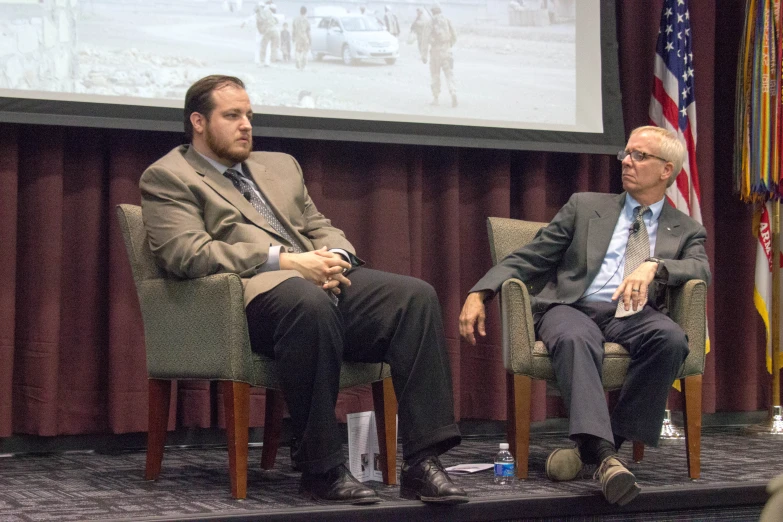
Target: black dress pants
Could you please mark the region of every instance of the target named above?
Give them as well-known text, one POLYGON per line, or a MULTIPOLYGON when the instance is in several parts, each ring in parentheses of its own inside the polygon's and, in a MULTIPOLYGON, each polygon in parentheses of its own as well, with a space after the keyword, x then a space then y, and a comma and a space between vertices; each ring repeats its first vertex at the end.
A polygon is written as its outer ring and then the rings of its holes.
POLYGON ((322 288, 302 278, 291 278, 253 300, 246 308, 252 349, 277 360, 280 382, 291 417, 294 434, 302 443, 293 456, 301 470, 313 473, 324 472, 345 461, 335 411, 342 360, 358 362, 385 362, 390 365, 393 383, 398 402, 399 432, 405 458, 425 448, 432 448, 439 454, 460 443, 460 433, 454 419, 451 375, 439 303, 434 288, 415 278, 359 267, 346 273, 352 284, 343 289, 336 307, 322 288))
POLYGON ((570 418, 569 435, 590 434, 614 443, 614 434, 652 446, 657 446, 669 390, 689 351, 686 334, 675 322, 649 304, 639 313, 623 318, 615 318, 616 303, 591 302, 578 302, 572 305, 560 305, 550 308, 536 323, 537 336, 546 346, 551 357, 558 384, 570 418), (603 342, 619 343, 629 351, 631 360, 617 403, 610 417, 602 384, 603 342))

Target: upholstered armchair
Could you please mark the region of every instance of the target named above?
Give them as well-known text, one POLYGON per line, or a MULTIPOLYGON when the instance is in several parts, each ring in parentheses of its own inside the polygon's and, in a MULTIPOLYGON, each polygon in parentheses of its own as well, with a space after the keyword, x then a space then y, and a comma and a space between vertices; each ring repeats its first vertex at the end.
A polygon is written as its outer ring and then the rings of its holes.
MULTIPOLYGON (((118 205, 117 213, 131 266, 143 317, 149 385, 149 427, 145 479, 156 480, 160 474, 167 426, 172 381, 188 379, 218 381, 224 400, 232 497, 239 499, 246 498, 249 425, 249 386, 266 387, 266 406, 261 468, 273 468, 278 447, 284 410, 284 399, 279 391, 276 362, 251 350, 243 301, 243 286, 237 274, 216 274, 201 278, 184 280, 170 276, 156 264, 148 244, 140 207, 132 205, 118 205)), ((343 363, 340 381, 340 388, 372 383, 384 483, 396 484, 396 421, 397 405, 387 364, 343 363)))
MULTIPOLYGON (((498 300, 501 314, 503 359, 507 373, 507 434, 509 443, 517 462, 517 474, 519 478, 528 478, 528 468, 532 379, 540 379, 556 384, 556 379, 546 348, 542 342, 536 340, 531 309, 531 296, 540 291, 546 281, 523 281, 509 278, 502 286, 498 300)), ((684 412, 688 473, 692 480, 700 477, 700 450, 702 377, 705 361, 706 321, 706 282, 692 279, 680 287, 670 288, 666 297, 670 315, 685 331, 688 337, 690 351, 678 375, 684 394, 684 412)), ((533 240, 535 235, 546 223, 524 221, 505 218, 489 217, 488 231, 493 265, 517 249, 533 240)), ((606 343, 602 377, 605 390, 613 390, 621 387, 630 362, 630 355, 620 344, 606 343)), ((641 442, 634 442, 634 460, 641 461, 644 446, 641 442)))

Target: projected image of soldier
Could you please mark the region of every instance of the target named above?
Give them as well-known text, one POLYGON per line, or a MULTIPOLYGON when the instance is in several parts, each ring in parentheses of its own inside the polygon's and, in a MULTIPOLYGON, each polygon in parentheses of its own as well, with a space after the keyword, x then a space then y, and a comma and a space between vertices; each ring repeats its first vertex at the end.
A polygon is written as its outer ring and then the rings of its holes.
POLYGON ((277 6, 269 0, 263 11, 266 21, 264 34, 261 44, 262 56, 264 56, 264 63, 265 67, 269 66, 271 61, 278 61, 280 50, 280 29, 282 17, 277 15, 277 6))
POLYGON ((289 62, 291 55, 291 34, 288 29, 288 23, 283 23, 282 29, 280 35, 280 43, 282 54, 282 58, 284 62, 289 62))
MULTIPOLYGON (((429 42, 430 37, 431 23, 429 17, 422 7, 416 7, 416 17, 411 26, 410 33, 415 37, 422 62, 426 64, 428 60, 429 42)), ((412 43, 410 39, 408 43, 412 43)))
POLYGON ((311 45, 311 40, 310 25, 306 16, 307 12, 307 8, 303 5, 300 9, 300 15, 294 19, 292 26, 296 65, 297 69, 302 70, 305 68, 311 45))
MULTIPOLYGON (((259 2, 255 7, 252 15, 241 24, 242 29, 249 22, 255 23, 257 31, 255 42, 254 62, 259 65, 263 62, 267 67, 269 64, 269 54, 267 50, 271 41, 275 41, 273 36, 277 34, 277 46, 279 49, 279 29, 275 32, 274 27, 278 22, 269 6, 273 6, 272 0, 266 0, 266 2, 259 2)), ((277 56, 273 53, 272 56, 277 56)))
POLYGON ((431 8, 432 19, 429 38, 430 56, 431 87, 433 95, 432 105, 439 105, 438 99, 441 88, 441 70, 446 80, 447 89, 451 95, 452 107, 457 107, 458 103, 453 72, 454 63, 452 49, 456 41, 456 34, 450 20, 443 15, 440 6, 436 5, 431 8))
POLYGON ((387 31, 396 37, 400 34, 400 29, 399 22, 397 17, 392 11, 391 7, 388 5, 385 6, 384 24, 387 31))
MULTIPOLYGON (((272 0, 266 0, 257 4, 251 17, 255 22, 258 34, 256 41, 257 45, 260 42, 256 56, 255 63, 258 64, 263 61, 264 66, 268 67, 271 61, 278 61, 280 56, 280 27, 285 16, 276 14, 277 9, 272 0)), ((244 27, 246 22, 243 22, 242 27, 244 27)))

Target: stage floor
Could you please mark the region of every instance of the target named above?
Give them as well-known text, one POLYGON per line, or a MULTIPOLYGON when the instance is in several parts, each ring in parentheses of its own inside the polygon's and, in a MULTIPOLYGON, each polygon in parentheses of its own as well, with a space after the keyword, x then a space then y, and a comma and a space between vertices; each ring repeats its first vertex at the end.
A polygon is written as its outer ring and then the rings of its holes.
MULTIPOLYGON (((783 441, 742 436, 738 427, 705 428, 702 432, 701 480, 691 481, 687 475, 684 442, 665 443, 658 448, 646 448, 644 462, 629 464, 643 490, 640 496, 624 508, 606 505, 601 496, 599 482, 590 478, 564 483, 552 483, 544 477, 544 462, 552 449, 570 444, 564 434, 532 434, 531 439, 530 478, 509 487, 493 485, 491 471, 455 476, 454 480, 468 491, 472 502, 457 506, 435 508, 399 499, 397 487, 370 482, 384 500, 377 505, 361 508, 323 506, 301 498, 297 492, 299 474, 291 470, 288 448, 282 447, 273 471, 260 470, 261 448, 251 447, 247 500, 238 502, 230 498, 227 450, 222 447, 166 449, 161 477, 156 483, 143 481, 144 452, 109 454, 82 451, 53 454, 0 457, 0 521, 145 520, 252 520, 262 516, 267 520, 419 520, 524 520, 531 519, 584 520, 597 515, 603 520, 633 520, 643 512, 658 514, 645 520, 756 520, 766 499, 764 487, 771 478, 783 471, 783 441)), ((446 466, 461 463, 491 462, 500 437, 469 438, 441 459, 446 466)), ((630 444, 625 445, 620 456, 630 461, 630 444)))

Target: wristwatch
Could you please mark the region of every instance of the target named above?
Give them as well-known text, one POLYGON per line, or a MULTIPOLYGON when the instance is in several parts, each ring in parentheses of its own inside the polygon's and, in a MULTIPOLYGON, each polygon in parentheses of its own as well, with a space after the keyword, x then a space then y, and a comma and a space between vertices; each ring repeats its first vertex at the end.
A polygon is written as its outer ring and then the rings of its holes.
POLYGON ((668 271, 665 267, 665 262, 663 259, 655 257, 648 257, 644 262, 655 262, 658 266, 656 272, 655 279, 664 281, 668 280, 668 271))

